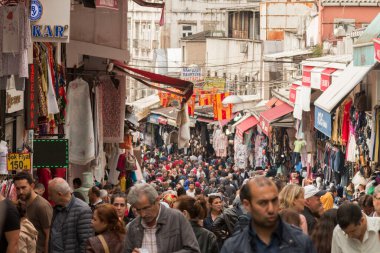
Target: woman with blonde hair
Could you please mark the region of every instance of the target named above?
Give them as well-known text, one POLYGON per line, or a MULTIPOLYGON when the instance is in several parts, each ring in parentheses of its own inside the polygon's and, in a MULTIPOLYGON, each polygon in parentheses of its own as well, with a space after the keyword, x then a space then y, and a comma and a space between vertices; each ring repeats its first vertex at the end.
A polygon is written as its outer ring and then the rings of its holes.
POLYGON ((300 186, 296 184, 288 184, 283 188, 279 194, 280 208, 282 210, 286 209, 290 209, 296 211, 300 216, 301 224, 300 226, 302 230, 305 234, 308 234, 307 224, 305 216, 301 213, 304 209, 305 202, 304 197, 304 189, 300 186))
POLYGON ((112 249, 112 253, 121 253, 123 250, 123 244, 124 238, 126 231, 123 222, 119 218, 116 208, 110 204, 101 204, 96 207, 93 215, 92 224, 93 228, 97 235, 92 237, 88 239, 86 249, 86 253, 110 253, 112 249))

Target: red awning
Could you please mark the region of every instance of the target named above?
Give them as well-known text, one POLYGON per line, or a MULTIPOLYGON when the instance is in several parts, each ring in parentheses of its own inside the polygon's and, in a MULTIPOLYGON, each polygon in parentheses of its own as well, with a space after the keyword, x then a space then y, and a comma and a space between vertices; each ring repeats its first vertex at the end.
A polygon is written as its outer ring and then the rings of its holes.
POLYGON ((197 117, 196 120, 197 121, 207 123, 211 123, 215 122, 215 120, 210 118, 197 117))
POLYGON ((260 125, 263 131, 266 135, 269 135, 269 131, 270 123, 293 111, 293 107, 285 103, 270 109, 261 113, 260 114, 260 125))
POLYGON ((303 66, 302 81, 302 85, 308 87, 312 86, 311 85, 311 72, 314 67, 312 66, 303 66))
POLYGON ((193 92, 193 86, 194 86, 192 82, 166 76, 146 71, 130 67, 123 63, 119 61, 113 61, 115 67, 124 72, 131 77, 140 82, 154 89, 156 89, 174 94, 184 98, 186 101, 192 96, 193 92), (175 89, 167 88, 163 88, 156 85, 157 83, 166 85, 171 87, 175 89), (129 72, 135 73, 133 74, 129 72))
POLYGON ((320 88, 323 92, 324 91, 329 87, 331 83, 331 79, 332 73, 333 73, 337 70, 334 68, 325 68, 321 73, 321 81, 320 88))
POLYGON ((257 125, 259 121, 255 118, 255 117, 251 116, 250 117, 244 120, 239 124, 236 127, 236 135, 237 133, 238 137, 243 138, 243 136, 244 132, 245 132, 251 128, 257 125))
POLYGON ((279 99, 275 97, 272 97, 265 105, 267 106, 265 107, 271 108, 275 106, 277 106, 283 104, 284 102, 279 99))
POLYGON ((380 61, 380 38, 375 38, 374 40, 373 38, 374 43, 374 47, 375 53, 374 51, 375 58, 379 63, 380 61))

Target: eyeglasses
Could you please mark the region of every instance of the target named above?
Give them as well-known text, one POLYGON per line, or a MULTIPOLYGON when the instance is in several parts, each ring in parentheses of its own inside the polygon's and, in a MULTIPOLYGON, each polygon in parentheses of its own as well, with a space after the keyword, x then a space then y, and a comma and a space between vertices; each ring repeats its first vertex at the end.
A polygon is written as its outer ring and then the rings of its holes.
POLYGON ((380 200, 380 195, 379 197, 373 196, 373 199, 378 200, 380 200))

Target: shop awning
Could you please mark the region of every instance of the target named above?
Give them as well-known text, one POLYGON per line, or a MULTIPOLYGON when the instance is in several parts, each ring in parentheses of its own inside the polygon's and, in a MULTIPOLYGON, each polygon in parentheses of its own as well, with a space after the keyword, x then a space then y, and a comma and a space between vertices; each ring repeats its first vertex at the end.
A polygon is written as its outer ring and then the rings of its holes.
POLYGON ((187 81, 180 79, 162 75, 142 70, 131 67, 119 61, 113 61, 114 66, 119 70, 123 71, 129 76, 138 81, 151 88, 171 93, 177 95, 181 97, 186 101, 193 95, 193 82, 187 81), (162 88, 159 84, 165 85, 162 88), (166 88, 165 86, 168 86, 172 88, 166 88))
POLYGON ((244 132, 245 132, 251 128, 257 125, 259 121, 253 116, 251 116, 241 122, 236 128, 236 135, 237 133, 238 137, 243 138, 243 136, 244 132))
POLYGON ((148 123, 149 122, 153 124, 156 124, 167 125, 169 120, 164 117, 159 115, 150 115, 148 119, 148 123))
POLYGON ((341 74, 324 92, 315 102, 314 104, 325 111, 329 113, 338 105, 340 101, 344 99, 355 87, 367 74, 373 67, 373 65, 367 66, 353 66, 352 62, 341 74))
POLYGON ((160 99, 158 95, 156 94, 154 94, 141 99, 130 103, 126 103, 126 105, 128 105, 133 106, 134 110, 134 114, 136 115, 138 121, 139 121, 148 116, 150 112, 150 109, 153 108, 158 107, 160 104, 160 99))
POLYGON ((197 117, 196 120, 197 121, 207 123, 212 123, 216 121, 212 118, 197 117))
POLYGON ((272 122, 273 122, 292 112, 293 111, 293 107, 285 103, 260 113, 260 125, 264 133, 267 135, 269 134, 269 128, 272 122))
POLYGON ((279 99, 275 97, 272 97, 265 105, 266 107, 271 108, 274 106, 277 106, 283 104, 284 102, 279 99))

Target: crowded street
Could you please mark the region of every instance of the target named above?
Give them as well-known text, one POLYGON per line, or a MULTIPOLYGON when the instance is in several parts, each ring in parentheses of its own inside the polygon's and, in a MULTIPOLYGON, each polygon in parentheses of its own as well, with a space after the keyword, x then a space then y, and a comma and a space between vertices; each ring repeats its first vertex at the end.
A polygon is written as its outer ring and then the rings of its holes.
POLYGON ((0 253, 380 253, 380 0, 320 0, 316 1, 250 0, 0 0, 0 253))

